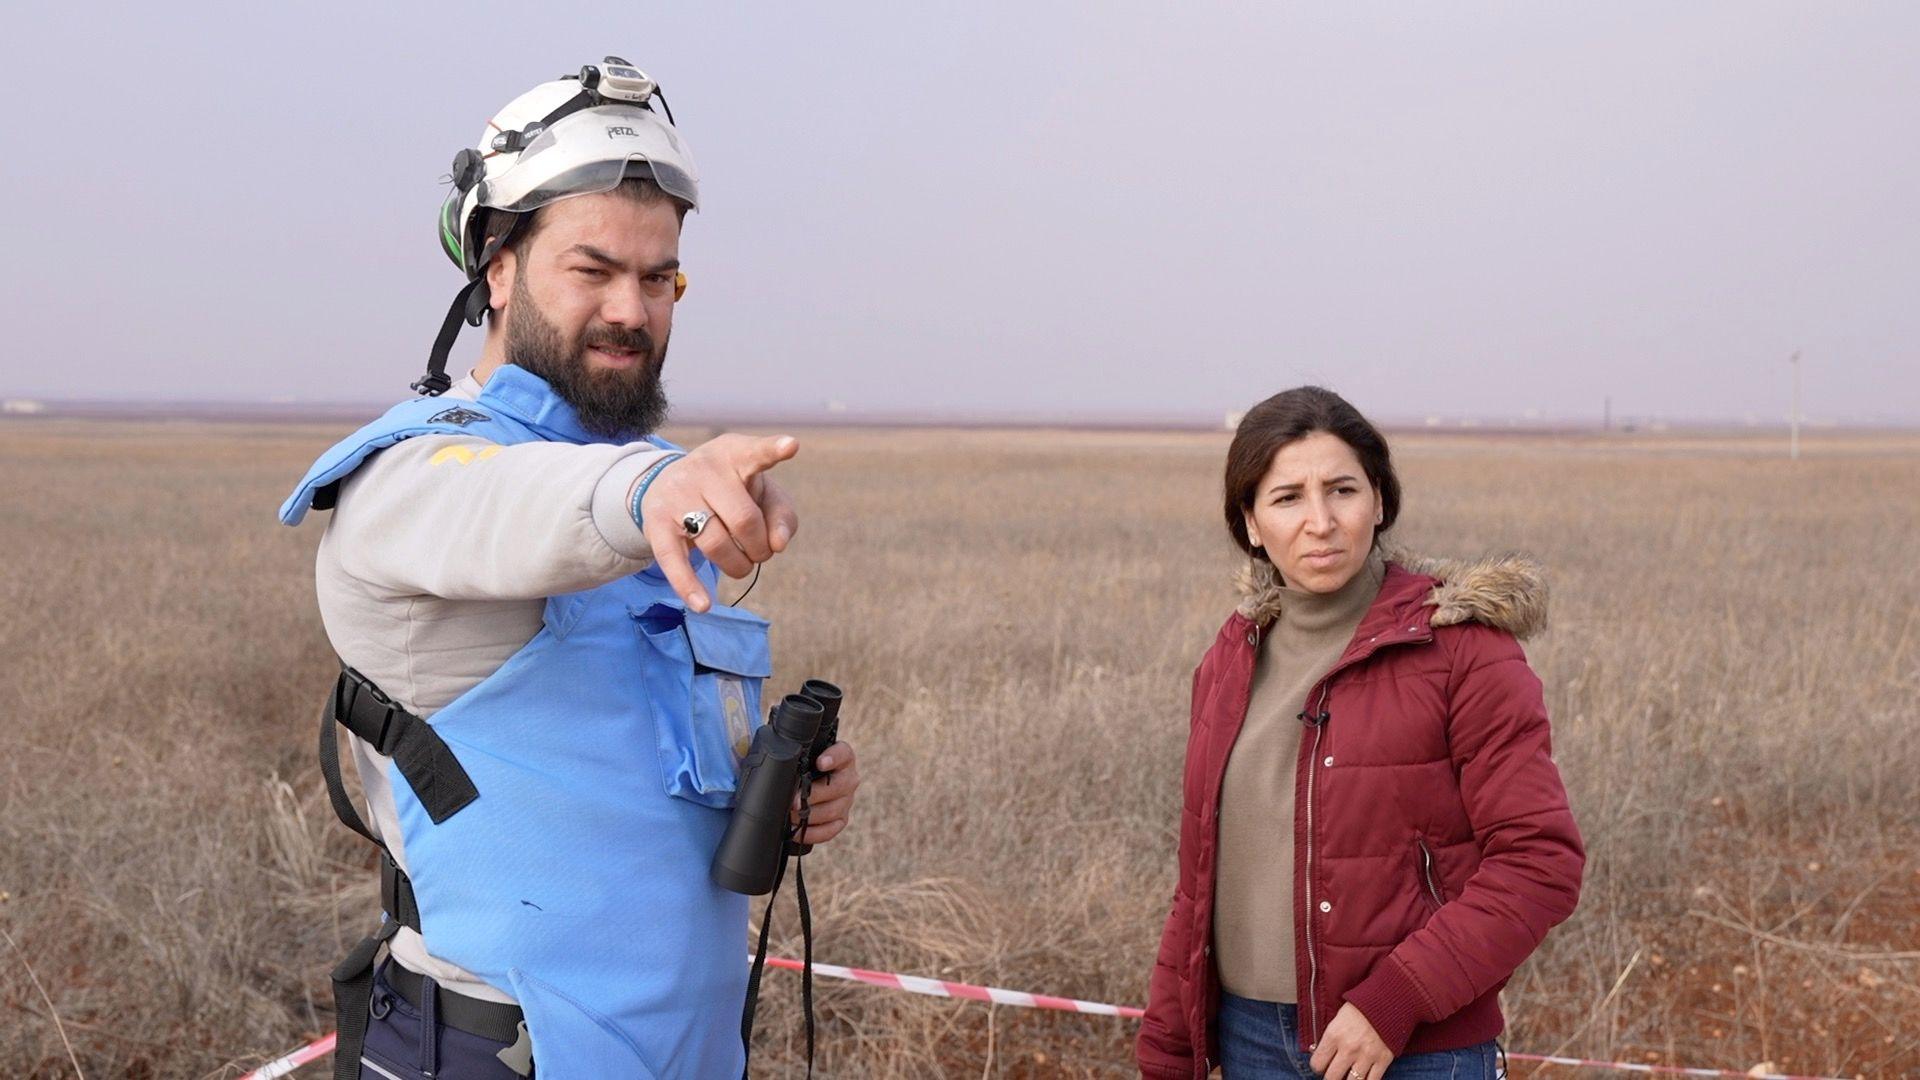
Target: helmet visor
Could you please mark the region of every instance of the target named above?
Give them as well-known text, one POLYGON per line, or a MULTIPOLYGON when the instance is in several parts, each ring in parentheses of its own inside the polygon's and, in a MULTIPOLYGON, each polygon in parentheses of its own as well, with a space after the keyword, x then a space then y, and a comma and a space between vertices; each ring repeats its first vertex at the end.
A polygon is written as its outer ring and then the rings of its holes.
POLYGON ((630 175, 648 175, 669 194, 698 208, 697 174, 689 151, 674 129, 648 109, 629 106, 598 106, 565 116, 540 133, 518 156, 510 168, 487 180, 481 204, 513 213, 529 212, 563 197, 609 191, 630 175))

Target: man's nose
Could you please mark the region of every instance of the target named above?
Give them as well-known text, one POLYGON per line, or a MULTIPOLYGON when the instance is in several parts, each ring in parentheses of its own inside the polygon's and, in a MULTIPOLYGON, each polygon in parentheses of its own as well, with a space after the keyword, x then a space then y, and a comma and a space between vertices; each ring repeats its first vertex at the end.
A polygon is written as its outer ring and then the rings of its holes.
POLYGON ((632 278, 624 278, 605 292, 601 312, 601 319, 610 325, 631 329, 645 327, 648 317, 644 296, 639 282, 632 278))

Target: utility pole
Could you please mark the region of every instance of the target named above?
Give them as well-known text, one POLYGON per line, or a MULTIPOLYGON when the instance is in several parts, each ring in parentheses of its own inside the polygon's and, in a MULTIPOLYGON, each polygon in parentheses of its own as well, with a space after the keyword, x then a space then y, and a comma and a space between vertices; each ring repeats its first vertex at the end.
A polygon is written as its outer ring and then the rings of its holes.
POLYGON ((1790 459, 1795 461, 1799 460, 1799 431, 1801 419, 1801 350, 1796 350, 1789 359, 1793 369, 1792 406, 1790 421, 1790 459))

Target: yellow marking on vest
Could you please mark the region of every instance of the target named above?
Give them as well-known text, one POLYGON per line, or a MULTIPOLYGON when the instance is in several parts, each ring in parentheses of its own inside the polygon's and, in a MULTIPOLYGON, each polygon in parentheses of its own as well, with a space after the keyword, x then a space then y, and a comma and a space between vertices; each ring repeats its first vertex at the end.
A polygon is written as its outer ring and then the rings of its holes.
POLYGON ((450 460, 462 465, 472 464, 477 461, 484 461, 498 454, 504 447, 497 445, 489 445, 476 451, 471 447, 455 445, 446 447, 436 452, 429 460, 429 465, 438 466, 450 460))

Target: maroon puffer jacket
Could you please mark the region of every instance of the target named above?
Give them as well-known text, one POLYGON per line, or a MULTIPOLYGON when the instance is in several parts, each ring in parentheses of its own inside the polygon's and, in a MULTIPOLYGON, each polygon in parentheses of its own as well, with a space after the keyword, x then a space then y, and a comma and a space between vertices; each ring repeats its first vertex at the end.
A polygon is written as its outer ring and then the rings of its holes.
MULTIPOLYGON (((1341 658, 1308 696, 1309 725, 1296 766, 1294 906, 1302 1049, 1311 1048, 1343 1002, 1353 1002, 1395 1054, 1464 1047, 1493 1038, 1504 1028, 1496 993, 1552 926, 1568 917, 1576 903, 1585 855, 1551 751, 1541 686, 1515 640, 1544 624, 1545 590, 1536 567, 1520 559, 1468 564, 1390 562, 1379 594, 1341 658)), ((1150 999, 1136 1049, 1144 1077, 1205 1078, 1214 1064, 1210 1030, 1220 993, 1211 945, 1219 798, 1229 755, 1244 719, 1260 635, 1278 613, 1277 575, 1258 561, 1241 578, 1246 599, 1222 629, 1195 674, 1181 825, 1178 886, 1150 981, 1150 999)))

